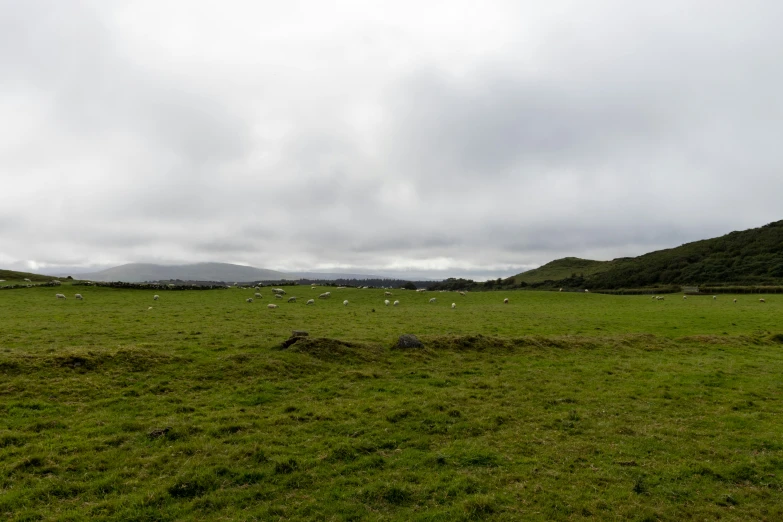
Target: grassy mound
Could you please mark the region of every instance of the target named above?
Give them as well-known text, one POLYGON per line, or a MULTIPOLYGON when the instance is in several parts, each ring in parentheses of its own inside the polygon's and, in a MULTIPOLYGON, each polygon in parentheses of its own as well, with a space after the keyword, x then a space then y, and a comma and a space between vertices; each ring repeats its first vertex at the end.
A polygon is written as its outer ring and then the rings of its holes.
POLYGON ((367 343, 349 342, 336 339, 324 338, 296 337, 294 343, 287 349, 292 352, 305 354, 325 362, 375 361, 380 359, 385 351, 381 348, 367 343))
POLYGON ((0 373, 27 371, 46 368, 67 368, 83 371, 105 369, 117 369, 134 372, 147 371, 157 366, 168 364, 186 362, 184 358, 165 354, 152 350, 130 346, 112 350, 72 347, 57 352, 32 354, 16 352, 8 353, 0 353, 0 373))

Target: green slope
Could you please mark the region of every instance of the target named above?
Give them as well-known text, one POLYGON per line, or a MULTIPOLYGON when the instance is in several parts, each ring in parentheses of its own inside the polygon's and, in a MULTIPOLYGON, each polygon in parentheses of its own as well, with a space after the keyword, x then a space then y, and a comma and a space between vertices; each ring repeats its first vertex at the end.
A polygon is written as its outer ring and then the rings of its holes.
POLYGON ((3 280, 8 283, 15 282, 22 282, 25 278, 29 279, 33 282, 47 282, 57 278, 52 276, 7 270, 0 269, 0 280, 3 280))
POLYGON ((549 280, 556 281, 565 279, 574 275, 578 276, 581 275, 585 277, 608 269, 611 263, 606 261, 597 261, 572 257, 567 257, 561 259, 555 260, 540 267, 514 276, 514 281, 516 284, 523 282, 528 284, 537 283, 549 280))
POLYGON ((636 288, 669 285, 733 284, 746 285, 783 285, 783 221, 777 221, 759 228, 733 232, 717 238, 702 240, 632 258, 621 258, 606 262, 584 260, 576 258, 566 258, 554 261, 535 270, 513 276, 516 283, 524 282, 530 284, 551 280, 553 286, 577 286, 594 289, 636 288))

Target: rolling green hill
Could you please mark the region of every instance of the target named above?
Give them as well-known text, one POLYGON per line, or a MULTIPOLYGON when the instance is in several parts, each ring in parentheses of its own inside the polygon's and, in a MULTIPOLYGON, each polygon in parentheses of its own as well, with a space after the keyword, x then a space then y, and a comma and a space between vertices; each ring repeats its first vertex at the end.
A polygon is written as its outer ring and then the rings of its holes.
POLYGON ((741 285, 783 285, 783 221, 777 221, 759 228, 733 232, 720 237, 693 242, 674 248, 657 251, 633 258, 621 258, 606 262, 567 258, 554 261, 537 269, 514 276, 514 282, 539 285, 548 280, 554 286, 575 286, 593 289, 637 288, 670 285, 736 284, 741 285))
POLYGON ((33 282, 47 282, 57 278, 52 276, 37 274, 0 269, 0 280, 4 280, 6 282, 21 282, 26 278, 31 280, 33 282))
POLYGON ((582 275, 586 277, 608 269, 612 262, 590 260, 573 257, 560 258, 540 267, 514 276, 515 283, 519 283, 524 282, 528 284, 543 282, 549 280, 555 281, 565 279, 574 275, 582 275))

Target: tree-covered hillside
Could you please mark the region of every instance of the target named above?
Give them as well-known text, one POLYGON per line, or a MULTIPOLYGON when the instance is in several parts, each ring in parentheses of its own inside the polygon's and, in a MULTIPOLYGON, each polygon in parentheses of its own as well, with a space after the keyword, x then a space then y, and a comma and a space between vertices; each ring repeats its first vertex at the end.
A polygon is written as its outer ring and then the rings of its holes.
POLYGON ((581 271, 575 268, 572 257, 554 261, 536 270, 530 281, 525 281, 526 272, 513 277, 514 282, 542 283, 541 274, 554 274, 549 280, 553 286, 562 286, 566 283, 592 289, 636 288, 675 285, 731 284, 754 285, 783 285, 783 220, 759 228, 730 233, 721 237, 693 242, 674 248, 654 252, 634 258, 622 258, 607 262, 584 263, 586 269, 581 271))

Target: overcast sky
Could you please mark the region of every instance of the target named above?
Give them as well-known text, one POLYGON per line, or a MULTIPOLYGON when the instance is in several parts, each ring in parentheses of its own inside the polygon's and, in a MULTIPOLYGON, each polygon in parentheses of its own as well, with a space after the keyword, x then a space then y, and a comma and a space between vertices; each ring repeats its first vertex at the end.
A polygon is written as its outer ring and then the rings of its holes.
POLYGON ((597 259, 636 255, 783 219, 783 3, 769 0, 549 1, 161 1, 0 0, 0 267, 41 271, 54 267, 102 267, 131 262, 170 263, 220 261, 288 271, 311 270, 483 278, 507 276, 567 255, 597 259))

